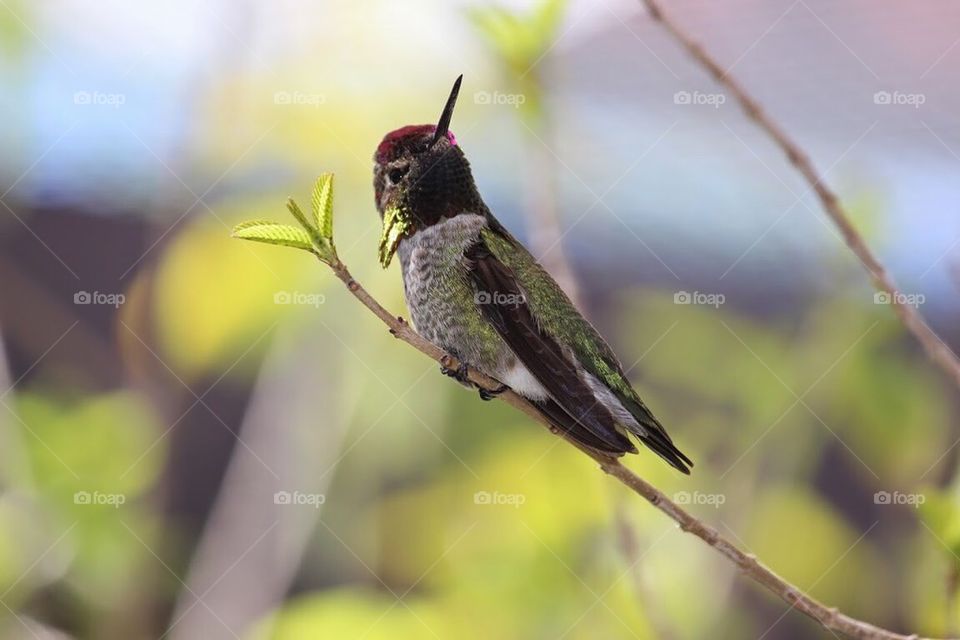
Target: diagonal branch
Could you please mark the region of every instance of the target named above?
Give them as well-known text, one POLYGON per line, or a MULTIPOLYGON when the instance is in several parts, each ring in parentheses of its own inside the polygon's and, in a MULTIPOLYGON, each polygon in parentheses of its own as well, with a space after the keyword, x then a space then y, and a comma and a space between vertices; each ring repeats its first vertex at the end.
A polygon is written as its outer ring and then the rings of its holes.
MULTIPOLYGON (((683 531, 693 534, 735 564, 743 574, 761 585, 798 611, 814 619, 828 629, 857 639, 872 640, 929 640, 916 635, 898 634, 850 617, 816 600, 779 576, 750 554, 744 552, 713 528, 693 516, 622 464, 619 460, 582 446, 552 427, 536 407, 509 389, 498 397, 565 439, 599 464, 600 468, 639 495, 676 522, 683 531)), ((391 334, 447 368, 456 369, 459 363, 455 358, 422 337, 402 318, 391 314, 354 279, 346 266, 337 258, 325 261, 353 295, 388 327, 391 334)), ((500 387, 499 382, 473 369, 469 369, 469 379, 477 386, 494 391, 500 387)))
POLYGON ((784 130, 765 113, 756 100, 709 55, 699 43, 686 33, 670 18, 664 14, 658 0, 641 0, 653 19, 660 23, 681 46, 724 87, 738 100, 747 117, 764 130, 786 155, 788 160, 801 174, 816 194, 823 208, 842 234, 846 243, 868 272, 876 289, 887 294, 894 311, 908 331, 912 333, 921 344, 930 359, 935 363, 960 387, 960 359, 929 326, 917 310, 908 304, 906 298, 853 225, 837 196, 823 181, 809 158, 784 130))

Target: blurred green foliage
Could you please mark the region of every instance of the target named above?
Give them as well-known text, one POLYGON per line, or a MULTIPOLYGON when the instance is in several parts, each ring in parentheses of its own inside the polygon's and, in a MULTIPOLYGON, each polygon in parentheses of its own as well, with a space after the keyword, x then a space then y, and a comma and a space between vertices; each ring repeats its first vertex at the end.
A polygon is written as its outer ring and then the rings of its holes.
POLYGON ((19 58, 27 49, 26 44, 31 36, 29 28, 21 16, 29 14, 27 5, 21 0, 9 0, 4 3, 0 12, 0 46, 11 61, 19 58))
POLYGON ((516 81, 516 90, 526 98, 519 106, 521 115, 536 118, 540 116, 542 108, 543 92, 537 67, 555 44, 567 4, 566 0, 541 0, 527 14, 521 14, 497 5, 472 7, 467 14, 476 30, 487 43, 497 60, 504 68, 505 76, 516 81))
POLYGON ((136 393, 122 392, 76 398, 58 398, 39 389, 20 392, 16 399, 16 424, 21 427, 18 443, 25 460, 22 477, 14 478, 0 505, 0 539, 8 544, 0 544, 0 590, 8 604, 26 601, 32 592, 62 580, 84 615, 89 637, 97 637, 99 628, 112 616, 121 616, 144 584, 144 568, 155 561, 147 545, 157 545, 157 529, 151 524, 156 512, 147 495, 156 487, 165 458, 166 444, 157 440, 161 427, 149 403, 136 393))
MULTIPOLYGON (((274 298, 278 291, 295 290, 300 279, 296 275, 302 268, 302 261, 281 251, 255 253, 249 246, 231 240, 227 229, 217 221, 206 219, 193 223, 180 233, 165 254, 157 270, 154 303, 157 310, 157 329, 165 355, 181 375, 193 377, 218 368, 222 370, 230 366, 243 351, 270 329, 290 307, 276 304, 274 298)), ((220 208, 222 219, 239 221, 249 217, 258 217, 276 207, 274 202, 248 201, 226 202, 220 208)))

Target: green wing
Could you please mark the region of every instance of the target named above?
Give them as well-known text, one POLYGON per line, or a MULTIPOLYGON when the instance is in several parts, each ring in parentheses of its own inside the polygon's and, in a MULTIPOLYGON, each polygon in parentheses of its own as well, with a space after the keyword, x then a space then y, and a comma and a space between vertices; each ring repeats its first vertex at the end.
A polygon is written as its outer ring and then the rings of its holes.
POLYGON ((521 244, 511 237, 487 228, 481 235, 492 253, 511 270, 525 291, 528 298, 527 302, 540 323, 543 330, 563 343, 569 345, 587 370, 611 387, 618 395, 622 394, 629 399, 637 396, 623 374, 621 366, 613 352, 596 330, 576 309, 571 301, 553 279, 521 244))
MULTIPOLYGON (((525 293, 527 304, 538 322, 542 331, 559 342, 570 347, 582 366, 606 385, 647 432, 635 434, 655 451, 672 463, 681 461, 692 465, 688 458, 675 447, 663 427, 642 401, 630 384, 615 354, 596 330, 579 312, 559 286, 524 247, 498 225, 482 231, 482 238, 492 254, 511 270, 525 293)), ((673 465, 685 471, 682 463, 673 465)))

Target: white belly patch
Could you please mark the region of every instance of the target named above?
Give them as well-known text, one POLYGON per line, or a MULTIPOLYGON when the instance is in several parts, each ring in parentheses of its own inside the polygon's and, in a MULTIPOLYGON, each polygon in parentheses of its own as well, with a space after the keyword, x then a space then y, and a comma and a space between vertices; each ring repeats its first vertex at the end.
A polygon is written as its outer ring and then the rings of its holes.
POLYGON ((518 363, 501 374, 498 379, 517 393, 527 398, 534 400, 544 400, 548 398, 548 393, 544 388, 534 377, 526 367, 518 363))

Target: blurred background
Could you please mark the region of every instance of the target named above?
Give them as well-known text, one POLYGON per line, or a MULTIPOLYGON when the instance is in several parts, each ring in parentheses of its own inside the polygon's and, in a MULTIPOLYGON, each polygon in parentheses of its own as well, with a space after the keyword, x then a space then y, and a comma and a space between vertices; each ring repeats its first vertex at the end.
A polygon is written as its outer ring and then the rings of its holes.
MULTIPOLYGON (((371 189, 371 154, 385 132, 406 124, 435 122, 455 76, 466 76, 452 127, 490 207, 560 279, 616 350, 644 398, 697 467, 684 478, 645 451, 627 461, 637 472, 802 589, 852 615, 904 633, 960 633, 960 511, 958 507, 958 391, 923 355, 781 153, 633 0, 403 2, 0 0, 0 345, 0 637, 49 639, 554 638, 815 638, 829 634, 737 574, 728 562, 597 470, 596 465, 502 403, 487 403, 440 375, 436 366, 394 338, 307 254, 232 240, 231 226, 250 217, 284 220, 287 195, 306 203, 316 174, 336 173, 335 233, 340 256, 375 297, 405 316, 399 267, 380 270, 375 255, 379 226, 371 189)), ((665 9, 729 70, 810 155, 908 297, 948 345, 960 346, 960 84, 960 4, 869 0, 669 0, 665 9)))

